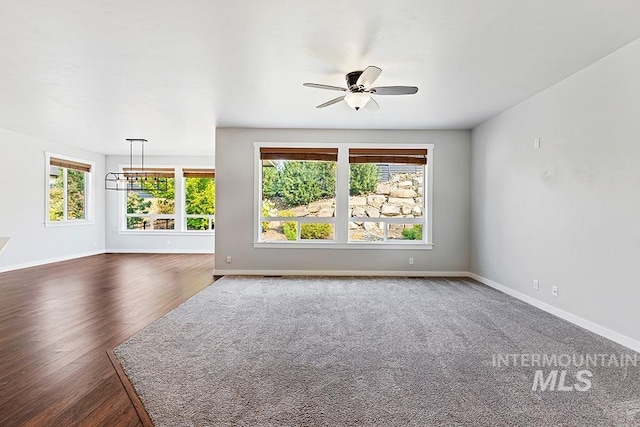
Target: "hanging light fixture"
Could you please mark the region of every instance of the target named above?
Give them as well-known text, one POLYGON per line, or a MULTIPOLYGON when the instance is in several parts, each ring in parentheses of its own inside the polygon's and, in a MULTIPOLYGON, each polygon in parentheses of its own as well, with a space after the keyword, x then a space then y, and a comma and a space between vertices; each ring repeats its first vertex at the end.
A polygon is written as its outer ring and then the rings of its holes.
POLYGON ((350 107, 354 108, 357 111, 367 105, 367 103, 371 100, 371 96, 367 93, 361 92, 351 92, 344 97, 344 99, 350 107))
POLYGON ((148 141, 145 139, 125 139, 129 142, 130 148, 130 158, 129 167, 120 172, 110 172, 105 175, 105 190, 123 191, 150 190, 166 191, 168 187, 168 182, 169 178, 173 177, 173 170, 149 169, 145 169, 144 164, 144 146, 148 141), (140 143, 141 148, 140 163, 140 167, 134 167, 133 162, 133 144, 140 143))

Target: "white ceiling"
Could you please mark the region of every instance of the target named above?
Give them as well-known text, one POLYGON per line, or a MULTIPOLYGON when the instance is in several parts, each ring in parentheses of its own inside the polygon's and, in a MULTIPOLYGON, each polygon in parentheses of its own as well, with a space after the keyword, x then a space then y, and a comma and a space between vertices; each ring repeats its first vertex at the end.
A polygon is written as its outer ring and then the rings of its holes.
POLYGON ((370 0, 366 1, 324 0, 133 0, 0 0, 0 127, 108 154, 127 153, 125 138, 148 138, 147 154, 213 154, 215 126, 268 127, 414 129, 472 127, 640 37, 640 0, 370 0), (376 64, 384 70, 376 85, 415 85, 421 89, 415 96, 377 96, 381 109, 378 113, 355 112, 342 103, 320 110, 313 107, 340 94, 301 86, 305 81, 344 86, 344 73, 376 64))

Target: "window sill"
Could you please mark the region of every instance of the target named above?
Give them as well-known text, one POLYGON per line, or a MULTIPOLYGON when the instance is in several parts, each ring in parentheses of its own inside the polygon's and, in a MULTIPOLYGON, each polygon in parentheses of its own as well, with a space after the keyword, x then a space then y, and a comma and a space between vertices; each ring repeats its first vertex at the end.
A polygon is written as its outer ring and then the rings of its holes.
POLYGON ((52 222, 46 221, 44 224, 45 227, 59 227, 80 226, 95 225, 95 221, 87 220, 77 220, 75 221, 62 221, 52 222))
POLYGON ((189 231, 184 231, 168 230, 164 231, 158 230, 154 230, 152 231, 120 231, 117 233, 121 235, 152 236, 157 236, 159 235, 166 236, 170 235, 175 236, 214 236, 216 231, 195 231, 197 230, 189 231))
POLYGON ((397 250, 433 250, 433 243, 423 243, 419 244, 413 243, 382 243, 354 242, 348 243, 326 242, 306 242, 302 243, 280 242, 253 242, 254 248, 261 249, 299 249, 303 248, 310 249, 328 249, 332 250, 337 249, 352 249, 397 250))

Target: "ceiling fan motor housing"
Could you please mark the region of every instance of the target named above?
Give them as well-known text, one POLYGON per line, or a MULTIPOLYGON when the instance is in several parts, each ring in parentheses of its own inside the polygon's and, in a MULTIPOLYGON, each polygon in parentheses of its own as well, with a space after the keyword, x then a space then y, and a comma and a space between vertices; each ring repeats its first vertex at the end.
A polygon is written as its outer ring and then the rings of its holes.
POLYGON ((354 72, 346 73, 345 78, 347 83, 347 87, 348 87, 350 91, 362 91, 364 88, 358 86, 357 83, 358 78, 360 77, 363 72, 364 71, 352 71, 354 72))

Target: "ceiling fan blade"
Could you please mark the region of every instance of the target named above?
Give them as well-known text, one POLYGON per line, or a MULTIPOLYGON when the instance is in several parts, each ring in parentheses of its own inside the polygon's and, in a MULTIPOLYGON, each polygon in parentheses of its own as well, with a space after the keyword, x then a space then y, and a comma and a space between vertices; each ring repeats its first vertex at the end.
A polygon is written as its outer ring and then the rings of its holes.
POLYGON ((378 103, 372 98, 370 98, 369 102, 365 105, 364 109, 370 112, 375 112, 379 111, 380 107, 378 103))
POLYGON ((378 87, 369 89, 370 93, 378 95, 398 95, 415 94, 418 90, 418 88, 413 86, 388 86, 384 87, 378 87))
POLYGON ((340 91, 347 91, 347 89, 345 88, 329 85, 320 84, 312 83, 304 83, 303 86, 316 88, 340 91))
POLYGON ((379 67, 373 66, 368 66, 362 73, 355 83, 358 85, 367 88, 379 77, 382 71, 379 67))
POLYGON ((323 108, 337 103, 343 100, 346 97, 342 96, 333 99, 317 106, 316 108, 323 108))

